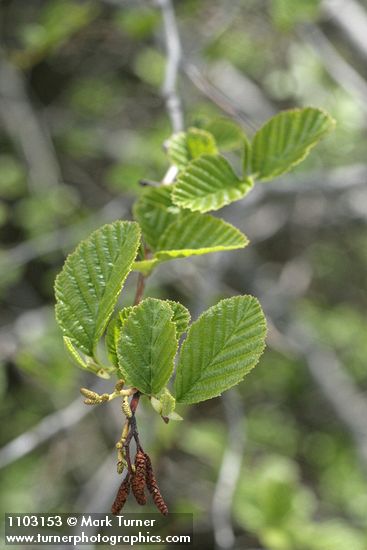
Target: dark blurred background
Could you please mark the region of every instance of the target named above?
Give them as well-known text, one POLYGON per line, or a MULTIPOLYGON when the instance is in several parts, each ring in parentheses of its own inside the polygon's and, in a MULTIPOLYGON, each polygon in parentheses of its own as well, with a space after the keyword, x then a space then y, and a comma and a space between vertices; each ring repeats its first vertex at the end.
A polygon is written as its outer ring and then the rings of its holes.
MULTIPOLYGON (((367 0, 176 0, 174 4, 183 52, 177 89, 184 105, 185 125, 201 125, 210 119, 228 115, 241 124, 250 137, 263 121, 281 109, 307 105, 323 107, 338 121, 336 131, 319 145, 298 169, 270 184, 258 184, 248 198, 223 210, 223 216, 247 234, 252 242, 246 250, 166 263, 148 280, 147 294, 181 300, 195 316, 221 298, 240 293, 254 293, 262 302, 270 326, 267 350, 258 367, 238 387, 219 398, 192 408, 178 408, 185 421, 166 425, 152 413, 148 403, 139 410, 140 434, 156 465, 158 478, 171 510, 195 513, 196 548, 263 550, 367 550, 367 339, 366 335, 367 197, 366 131, 367 123, 367 0)), ((0 352, 1 432, 1 512, 107 511, 118 485, 114 446, 121 430, 121 418, 118 403, 88 409, 78 395, 79 386, 98 384, 102 391, 111 387, 113 382, 99 381, 70 364, 54 319, 53 281, 67 255, 79 240, 106 221, 131 217, 131 205, 140 192, 139 179, 161 180, 168 167, 162 145, 172 132, 162 92, 166 58, 162 6, 147 1, 2 0, 0 62, 0 220, 2 245, 0 274, 1 310, 0 352)), ((134 274, 129 277, 122 303, 131 303, 137 280, 134 274)), ((130 501, 127 511, 137 510, 130 501)))

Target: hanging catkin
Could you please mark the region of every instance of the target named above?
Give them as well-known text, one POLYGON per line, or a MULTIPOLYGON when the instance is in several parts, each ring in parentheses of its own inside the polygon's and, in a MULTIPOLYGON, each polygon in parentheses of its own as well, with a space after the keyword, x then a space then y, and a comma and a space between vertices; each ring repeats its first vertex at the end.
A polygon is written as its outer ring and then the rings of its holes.
POLYGON ((111 513, 114 515, 118 515, 121 510, 126 502, 128 496, 130 491, 130 475, 128 474, 122 482, 117 493, 116 497, 111 509, 111 513))
POLYGON ((142 505, 146 505, 146 498, 144 490, 146 483, 146 457, 144 453, 140 450, 136 453, 135 462, 135 472, 132 477, 131 484, 132 491, 138 504, 142 505))
POLYGON ((132 417, 132 413, 129 402, 127 397, 124 397, 123 401, 122 402, 122 410, 125 415, 127 418, 131 418, 132 417))
POLYGON ((146 484, 148 489, 152 496, 154 502, 158 510, 164 515, 168 515, 168 508, 161 494, 159 487, 155 478, 150 458, 145 452, 144 454, 145 458, 146 470, 146 484))

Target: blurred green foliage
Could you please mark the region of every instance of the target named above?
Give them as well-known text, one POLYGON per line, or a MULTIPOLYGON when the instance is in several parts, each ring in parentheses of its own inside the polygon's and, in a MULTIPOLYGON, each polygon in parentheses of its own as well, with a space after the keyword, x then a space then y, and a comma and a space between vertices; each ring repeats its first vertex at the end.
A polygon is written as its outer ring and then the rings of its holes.
POLYGON ((2 154, 0 157, 0 196, 4 199, 16 199, 24 194, 26 187, 26 177, 25 171, 21 163, 13 156, 9 154, 2 154))
POLYGON ((68 38, 88 24, 98 14, 97 3, 93 2, 76 3, 68 0, 59 0, 46 4, 34 22, 28 22, 21 27, 18 31, 23 48, 13 54, 17 63, 25 67, 32 65, 38 62, 44 57, 46 57, 62 46, 68 38))
POLYGON ((138 10, 133 8, 126 8, 116 12, 114 19, 114 24, 131 38, 137 40, 142 40, 150 37, 160 24, 160 20, 159 13, 154 9, 147 7, 142 7, 138 10))
POLYGON ((273 0, 270 4, 270 13, 274 24, 278 26, 280 30, 292 30, 297 23, 302 23, 305 21, 314 21, 319 13, 320 1, 318 0, 299 0, 295 3, 290 0, 273 0))

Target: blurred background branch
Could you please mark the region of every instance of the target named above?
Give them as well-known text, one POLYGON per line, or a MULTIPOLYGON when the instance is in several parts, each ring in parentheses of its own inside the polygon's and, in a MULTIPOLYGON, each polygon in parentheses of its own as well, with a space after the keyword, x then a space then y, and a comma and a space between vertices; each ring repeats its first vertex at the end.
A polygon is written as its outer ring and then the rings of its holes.
POLYGON ((28 174, 30 185, 35 192, 40 192, 48 186, 57 185, 62 179, 54 148, 45 124, 34 110, 27 95, 23 76, 16 67, 8 62, 2 53, 0 57, 0 116, 7 131, 16 146, 20 148, 21 154, 24 158, 28 166, 28 174))
POLYGON ((212 504, 212 521, 216 546, 219 549, 228 549, 233 548, 235 541, 235 536, 232 524, 232 515, 233 501, 235 492, 241 472, 242 459, 245 448, 245 434, 243 421, 244 417, 244 411, 241 397, 237 389, 235 387, 229 392, 224 393, 221 398, 226 423, 228 431, 228 440, 226 444, 218 477, 214 492, 212 504))
POLYGON ((325 14, 338 28, 342 32, 344 37, 348 40, 362 57, 367 58, 367 12, 364 6, 355 0, 323 0, 322 4, 322 8, 325 14))
POLYGON ((165 75, 162 92, 166 102, 167 111, 170 119, 173 132, 178 132, 184 129, 183 112, 180 96, 176 92, 178 74, 180 66, 182 54, 182 50, 173 5, 171 0, 156 0, 157 5, 161 7, 164 26, 167 58, 165 75))

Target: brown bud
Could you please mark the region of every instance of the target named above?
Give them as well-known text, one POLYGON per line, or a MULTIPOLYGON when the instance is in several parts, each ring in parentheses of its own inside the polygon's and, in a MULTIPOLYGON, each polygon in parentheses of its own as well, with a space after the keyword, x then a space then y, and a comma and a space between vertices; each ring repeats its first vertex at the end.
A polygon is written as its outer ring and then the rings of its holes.
POLYGON ((131 485, 133 493, 138 504, 142 505, 146 505, 146 498, 144 490, 146 483, 146 461, 145 454, 140 450, 136 453, 135 462, 135 472, 132 478, 131 485))
POLYGON ((128 473, 127 475, 121 484, 118 491, 114 502, 111 509, 111 513, 114 515, 118 515, 122 509, 125 504, 130 491, 130 477, 128 473))
POLYGON ((148 489, 152 496, 154 502, 158 510, 164 515, 168 515, 168 508, 165 502, 161 493, 154 474, 150 458, 148 454, 144 453, 145 458, 146 470, 146 484, 148 489))

